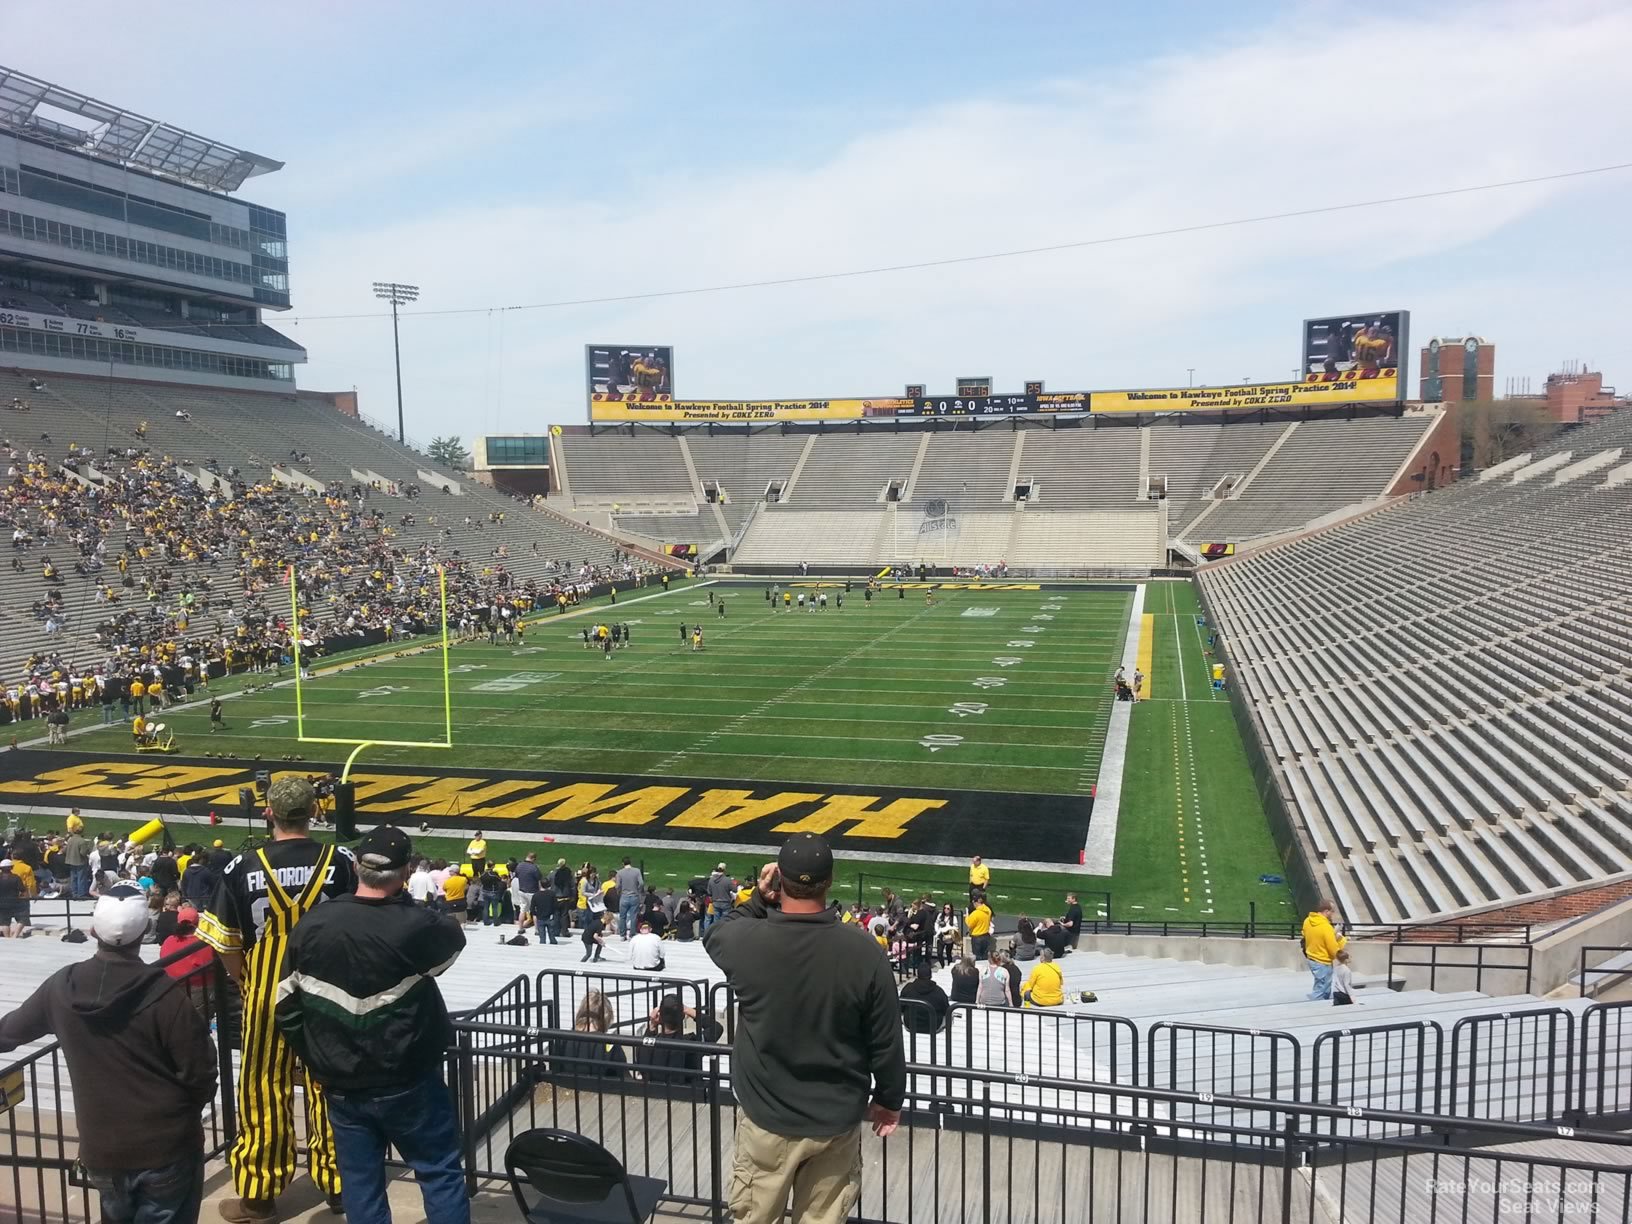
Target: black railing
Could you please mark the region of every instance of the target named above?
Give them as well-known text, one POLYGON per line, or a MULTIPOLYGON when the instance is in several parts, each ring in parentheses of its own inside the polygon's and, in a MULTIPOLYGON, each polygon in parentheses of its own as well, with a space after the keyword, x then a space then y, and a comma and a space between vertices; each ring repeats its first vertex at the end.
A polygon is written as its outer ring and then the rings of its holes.
POLYGON ((634 1031, 644 1028, 663 997, 671 994, 679 996, 682 1006, 703 1015, 710 1012, 710 985, 708 981, 656 974, 621 972, 610 968, 602 970, 591 967, 577 970, 541 969, 534 978, 534 993, 539 1009, 545 1009, 564 1026, 572 1026, 580 1008, 592 993, 599 993, 606 1001, 614 1016, 614 1028, 621 1031, 634 1031))
MULTIPOLYGON (((1452 1201, 1435 1208, 1447 1218, 1492 1218, 1511 1211, 1514 1193, 1530 1218, 1555 1219, 1632 1202, 1626 1138, 1589 1131, 1632 1118, 1632 1004, 1594 1004, 1578 1020, 1557 1007, 1463 1017, 1447 1034, 1431 1022, 1362 1026, 1323 1033, 1307 1049, 1290 1034, 1161 1021, 1144 1030, 1126 1018, 1059 1011, 953 1006, 943 1027, 909 1002, 921 1032, 909 1032, 909 1093, 903 1129, 885 1144, 865 1135, 861 1219, 1034 1219, 1133 1218, 1285 1220, 1415 1218, 1423 1199, 1375 1198, 1403 1193, 1400 1172, 1415 1160, 1452 1201), (1563 1158, 1458 1149, 1564 1136, 1586 1145, 1563 1158), (1208 1168, 1250 1192, 1250 1208, 1213 1200, 1208 1168), (1322 1173, 1329 1165, 1388 1157, 1387 1176, 1322 1173), (1600 1161, 1593 1144, 1618 1147, 1600 1161)), ((642 975, 546 970, 533 979, 520 975, 458 1018, 445 1072, 459 1111, 467 1186, 473 1194, 503 1175, 503 1151, 517 1134, 539 1124, 574 1129, 610 1147, 632 1172, 663 1177, 672 1202, 721 1216, 737 1119, 730 1045, 655 1037, 644 1025, 657 998, 670 993, 732 1032, 735 1011, 729 987, 642 975), (613 1012, 611 1031, 571 1033, 572 1013, 590 989, 602 992, 613 1012)), ((52 1044, 0 1070, 0 1085, 22 1098, 0 1122, 9 1141, 0 1188, 26 1223, 92 1218, 95 1197, 76 1178, 72 1098, 60 1049, 52 1044)), ((194 989, 196 1004, 217 1024, 222 1088, 205 1117, 207 1156, 221 1158, 234 1138, 232 983, 214 960, 194 989)))
POLYGON ((1427 990, 1438 990, 1442 974, 1457 984, 1450 989, 1470 989, 1485 993, 1487 975, 1494 980, 1499 974, 1512 979, 1512 984, 1496 993, 1529 993, 1533 980, 1534 949, 1530 943, 1394 942, 1389 945, 1387 980, 1392 983, 1400 977, 1400 970, 1427 969, 1427 990))
POLYGON ((1558 1007, 1517 1012, 1468 1016, 1452 1026, 1448 1059, 1443 1068, 1448 1085, 1446 1112, 1459 1117, 1573 1118, 1576 1025, 1572 1014, 1558 1007))
POLYGON ((1577 1087, 1575 1101, 1579 1115, 1588 1118, 1615 1119, 1620 1126, 1632 1121, 1632 1003, 1601 1003, 1590 1005, 1581 1017, 1580 1039, 1577 1045, 1577 1087))
MULTIPOLYGON (((860 1196, 852 1220, 1117 1221, 1279 1221, 1521 1218, 1560 1221, 1584 1216, 1619 1218, 1632 1197, 1632 1136, 1577 1127, 1567 1155, 1541 1154, 1537 1146, 1560 1139, 1555 1127, 1038 1076, 910 1064, 901 1127, 883 1142, 861 1127, 860 1196), (1453 1134, 1477 1147, 1472 1151, 1451 1141, 1453 1134)), ((501 1038, 480 1055, 513 1066, 499 1077, 532 1085, 510 1117, 470 1155, 472 1184, 498 1188, 509 1141, 534 1127, 558 1127, 585 1135, 613 1152, 631 1174, 662 1179, 668 1204, 724 1221, 739 1111, 721 1069, 730 1055, 728 1047, 600 1034, 587 1035, 555 1031, 536 1034, 549 1045, 543 1058, 506 1049, 521 1034, 463 1023, 460 1028, 501 1038), (655 1050, 687 1055, 694 1064, 652 1073, 641 1060, 655 1050)))
MULTIPOLYGON (((1318 1103, 1341 1106, 1359 1097, 1390 1111, 1418 1114, 1441 1113, 1441 1084, 1439 1075, 1445 1038, 1441 1026, 1432 1020, 1330 1030, 1319 1035, 1312 1046, 1309 1098, 1318 1103)), ((1357 1123, 1332 1119, 1332 1129, 1355 1134, 1357 1123)), ((1408 1133, 1422 1133, 1420 1126, 1408 1133)))
POLYGON ((1579 950, 1578 991, 1579 997, 1585 997, 1607 988, 1622 984, 1632 976, 1632 950, 1622 945, 1584 945, 1579 950), (1593 959, 1601 962, 1595 966, 1589 964, 1593 959))
POLYGON ((1108 918, 1097 919, 1085 917, 1083 931, 1088 934, 1201 938, 1301 939, 1301 921, 1292 919, 1259 919, 1255 902, 1251 902, 1246 917, 1236 919, 1116 920, 1108 918))

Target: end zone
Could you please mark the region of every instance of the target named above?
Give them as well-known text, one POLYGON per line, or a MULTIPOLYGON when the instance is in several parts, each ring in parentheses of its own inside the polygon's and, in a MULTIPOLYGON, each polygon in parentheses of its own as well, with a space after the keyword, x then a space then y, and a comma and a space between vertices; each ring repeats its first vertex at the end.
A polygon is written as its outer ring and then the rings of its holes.
MULTIPOLYGON (((1032 870, 1076 870, 1093 803, 1081 796, 922 789, 507 770, 372 765, 353 768, 358 826, 390 823, 416 830, 421 824, 464 837, 478 824, 489 837, 538 842, 549 840, 596 841, 626 848, 645 841, 706 851, 774 849, 791 833, 809 831, 825 835, 841 857, 956 862, 1001 846, 1005 853, 986 857, 1032 870)), ((213 809, 227 822, 240 811, 239 788, 251 784, 258 769, 276 775, 338 773, 337 762, 282 763, 173 756, 156 758, 60 751, 0 753, 0 806, 93 811, 203 823, 213 809)))

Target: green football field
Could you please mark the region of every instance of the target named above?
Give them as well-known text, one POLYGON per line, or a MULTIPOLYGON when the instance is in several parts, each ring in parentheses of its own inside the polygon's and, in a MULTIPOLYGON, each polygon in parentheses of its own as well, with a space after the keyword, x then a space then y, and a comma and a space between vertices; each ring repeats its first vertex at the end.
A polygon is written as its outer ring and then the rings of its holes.
MULTIPOLYGON (((931 607, 920 589, 885 590, 868 605, 857 587, 839 610, 832 586, 826 611, 769 610, 763 587, 721 583, 622 601, 615 616, 631 627, 633 644, 608 656, 582 645, 582 626, 613 614, 599 607, 533 622, 523 647, 462 642, 452 650, 453 749, 370 748, 358 768, 382 765, 575 773, 721 785, 854 786, 973 794, 1061 796, 1084 803, 1096 779, 1111 709, 1109 682, 1129 629, 1132 590, 1107 588, 939 590, 931 607), (705 650, 681 647, 680 625, 704 627, 705 650)), ((1111 894, 1115 917, 1126 920, 1239 919, 1255 899, 1260 919, 1284 917, 1287 890, 1258 884, 1260 873, 1280 871, 1227 701, 1211 691, 1192 589, 1181 583, 1150 583, 1145 607, 1153 629, 1152 697, 1134 708, 1114 873, 1107 877, 1044 868, 995 874, 993 893, 1012 904, 1049 903, 1067 888, 1111 894)), ((306 736, 434 741, 444 732, 441 653, 429 651, 328 671, 302 685, 306 736)), ((207 753, 275 763, 295 752, 312 762, 342 760, 347 749, 295 742, 295 690, 288 684, 234 697, 225 704, 227 731, 210 736, 203 706, 165 712, 189 759, 207 753)), ((967 855, 1019 859, 1028 831, 1018 807, 1000 844, 945 845, 932 857, 891 862, 888 843, 867 847, 883 858, 841 864, 840 892, 863 871, 869 887, 891 881, 917 890, 962 884, 967 855)), ((689 878, 710 866, 719 853, 641 839, 633 828, 627 843, 655 877, 689 878)), ((75 752, 128 753, 128 732, 118 729, 74 735, 75 752)), ((539 854, 601 860, 613 852, 606 843, 574 845, 565 826, 539 854)), ((513 839, 523 826, 488 823, 490 833, 513 839)), ((432 835, 425 846, 457 853, 432 835)), ((376 819, 359 799, 361 821, 376 819)))

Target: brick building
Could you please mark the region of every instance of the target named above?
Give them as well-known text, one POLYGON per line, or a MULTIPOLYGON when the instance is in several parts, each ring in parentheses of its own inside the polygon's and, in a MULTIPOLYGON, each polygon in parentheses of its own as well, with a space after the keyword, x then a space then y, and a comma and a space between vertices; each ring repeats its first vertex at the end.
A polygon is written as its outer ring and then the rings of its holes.
POLYGON ((1480 337, 1434 338, 1420 351, 1419 370, 1419 398, 1426 403, 1489 402, 1494 395, 1495 345, 1480 337))
POLYGON ((1567 370, 1547 375, 1543 396, 1550 419, 1569 424, 1594 421, 1627 405, 1617 398, 1613 387, 1605 387, 1602 373, 1577 370, 1567 370))

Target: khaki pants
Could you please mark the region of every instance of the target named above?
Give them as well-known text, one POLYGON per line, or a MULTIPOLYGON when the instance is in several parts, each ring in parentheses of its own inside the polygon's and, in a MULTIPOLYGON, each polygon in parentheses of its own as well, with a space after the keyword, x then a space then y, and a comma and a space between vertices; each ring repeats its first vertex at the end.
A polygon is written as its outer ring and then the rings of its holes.
POLYGON ((793 1219, 801 1224, 843 1224, 859 1194, 861 1169, 860 1124, 832 1137, 782 1137, 759 1127, 739 1112, 729 1199, 731 1218, 736 1224, 773 1224, 783 1219, 791 1189, 793 1219))

